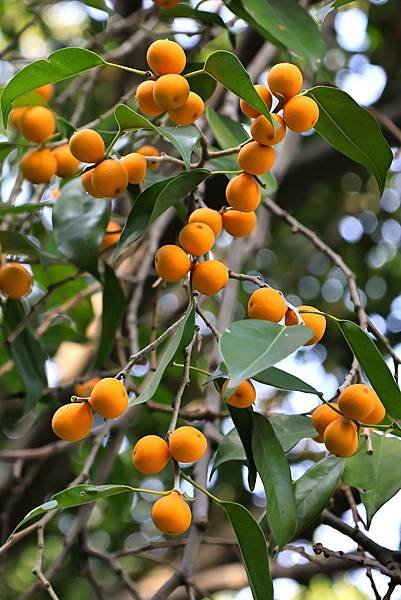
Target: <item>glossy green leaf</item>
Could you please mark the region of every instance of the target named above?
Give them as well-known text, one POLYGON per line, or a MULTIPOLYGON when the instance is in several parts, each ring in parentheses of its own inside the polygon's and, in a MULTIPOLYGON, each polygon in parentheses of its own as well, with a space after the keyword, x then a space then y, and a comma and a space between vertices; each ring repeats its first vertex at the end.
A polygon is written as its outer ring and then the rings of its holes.
POLYGON ((259 413, 253 413, 253 422, 252 445, 254 458, 257 470, 262 480, 266 495, 266 517, 277 545, 281 548, 292 539, 295 534, 297 526, 296 509, 294 493, 289 465, 283 449, 269 420, 259 413))
POLYGON ((101 366, 110 354, 115 344, 116 334, 123 318, 126 307, 126 299, 118 279, 115 274, 112 268, 105 264, 105 276, 102 301, 102 329, 95 366, 101 366))
POLYGON ((99 248, 108 221, 110 209, 107 201, 93 198, 84 192, 79 180, 73 180, 64 186, 53 210, 54 239, 60 252, 83 271, 87 271, 97 276, 97 267, 99 248))
POLYGON ((335 88, 323 86, 317 86, 307 91, 307 95, 315 100, 319 106, 320 116, 315 128, 319 135, 335 148, 350 158, 366 167, 376 178, 381 195, 384 189, 387 173, 393 159, 391 150, 381 131, 376 119, 366 110, 360 106, 345 92, 335 88))
MULTIPOLYGON (((202 72, 197 75, 192 76, 190 82, 191 91, 197 93, 205 102, 214 94, 217 84, 217 82, 210 76, 206 73, 202 72)), ((203 69, 203 62, 192 62, 187 64, 182 74, 185 75, 190 72, 203 69)))
POLYGON ((37 88, 43 85, 64 80, 79 74, 95 67, 105 64, 102 58, 95 53, 89 50, 81 48, 63 48, 52 53, 46 60, 40 59, 29 64, 20 70, 9 82, 3 90, 0 101, 4 124, 6 127, 9 112, 13 101, 20 96, 37 88))
POLYGON ((226 396, 245 379, 251 378, 283 359, 305 344, 312 336, 312 331, 304 325, 287 327, 266 321, 249 319, 231 323, 223 333, 220 340, 220 351, 228 371, 230 382, 226 392, 226 396))
POLYGON ((379 396, 387 411, 393 418, 401 418, 401 392, 389 368, 383 358, 377 347, 368 334, 356 324, 347 320, 342 320, 337 323, 350 348, 358 360, 370 383, 379 396))
POLYGON ((165 371, 174 359, 177 354, 182 361, 182 353, 184 349, 188 344, 193 335, 195 323, 194 310, 192 303, 188 308, 184 318, 172 336, 159 361, 158 366, 153 376, 144 389, 138 397, 130 401, 129 405, 136 405, 144 403, 151 399, 156 392, 165 371))
POLYGON ((198 129, 192 126, 184 127, 160 127, 155 125, 146 118, 127 106, 123 105, 118 105, 114 111, 115 117, 121 131, 127 131, 140 129, 144 128, 153 130, 159 134, 172 144, 178 151, 184 161, 187 171, 190 167, 190 159, 195 146, 199 139, 199 133, 198 129))
MULTIPOLYGON (((26 392, 27 403, 24 410, 30 410, 38 400, 42 397, 44 389, 47 387, 47 379, 44 366, 45 362, 45 358, 38 340, 34 336, 27 327, 16 337, 16 339, 8 345, 16 370, 23 381, 26 392)), ((8 299, 4 306, 4 327, 6 336, 10 335, 20 323, 25 316, 25 312, 21 302, 8 299)))
POLYGON ((269 560, 265 538, 263 532, 258 524, 249 511, 240 504, 232 502, 220 502, 230 520, 236 536, 247 575, 252 594, 254 600, 273 600, 273 586, 269 568, 269 560))
POLYGON ((227 405, 231 418, 234 424, 241 444, 244 452, 244 461, 246 458, 248 469, 248 484, 250 489, 253 490, 256 482, 256 475, 257 477, 256 467, 253 455, 252 444, 252 437, 253 421, 252 414, 253 410, 252 408, 246 409, 242 409, 227 405))
POLYGON ((313 394, 322 397, 323 394, 307 383, 293 375, 275 367, 271 367, 257 374, 254 378, 257 381, 280 389, 313 394))
POLYGON ((315 22, 300 4, 291 0, 242 0, 242 2, 230 2, 229 7, 238 15, 237 9, 239 4, 242 11, 241 17, 247 19, 252 25, 257 24, 258 30, 266 39, 285 48, 299 56, 312 71, 317 71, 321 65, 325 50, 322 38, 315 22))
POLYGON ((225 149, 236 146, 249 139, 249 136, 241 124, 227 116, 218 114, 211 106, 208 106, 206 110, 206 118, 212 130, 212 132, 220 148, 225 149))
POLYGON ((201 10, 197 10, 186 4, 181 3, 171 9, 165 9, 160 11, 160 15, 161 19, 189 18, 208 25, 218 25, 223 28, 225 28, 224 22, 218 13, 201 10))
POLYGON ((194 169, 187 173, 183 173, 156 183, 144 190, 135 200, 120 238, 116 252, 116 256, 120 253, 122 249, 136 241, 144 232, 162 213, 182 200, 188 194, 210 175, 210 171, 203 169, 194 169))
POLYGON ((270 112, 267 106, 256 91, 249 75, 240 61, 233 53, 223 50, 219 50, 209 55, 204 66, 204 71, 211 75, 217 81, 240 98, 247 102, 267 118, 273 124, 270 112))
POLYGON ((222 439, 217 448, 210 477, 211 477, 216 470, 222 465, 231 461, 246 461, 246 456, 245 451, 240 439, 237 428, 233 427, 222 439))
POLYGON ((319 516, 330 500, 333 495, 342 476, 345 467, 346 461, 333 455, 329 455, 308 469, 295 483, 295 498, 297 514, 297 533, 300 534, 319 516))
POLYGON ((373 454, 367 454, 366 440, 361 437, 360 448, 357 454, 347 459, 343 479, 345 483, 359 489, 362 501, 366 509, 368 526, 377 511, 401 489, 401 463, 400 459, 401 447, 401 439, 372 433, 371 438, 373 449, 373 454))
POLYGON ((62 510, 79 506, 95 501, 101 498, 106 498, 118 494, 126 492, 140 492, 143 490, 126 485, 101 485, 97 486, 88 484, 83 484, 67 488, 51 496, 51 499, 28 512, 26 516, 19 522, 14 531, 19 529, 28 522, 37 517, 52 510, 62 510))

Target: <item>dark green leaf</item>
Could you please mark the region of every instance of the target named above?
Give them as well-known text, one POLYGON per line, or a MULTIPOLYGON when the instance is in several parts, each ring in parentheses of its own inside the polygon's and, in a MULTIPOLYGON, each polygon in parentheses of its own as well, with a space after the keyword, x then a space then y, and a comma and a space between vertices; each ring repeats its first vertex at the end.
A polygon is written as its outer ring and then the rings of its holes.
POLYGON ((70 138, 76 130, 74 126, 66 119, 60 116, 57 116, 57 128, 60 133, 63 137, 70 138))
POLYGON ((315 22, 300 4, 291 0, 243 0, 242 4, 247 14, 251 16, 252 20, 258 23, 259 29, 263 30, 267 39, 274 40, 303 59, 312 71, 317 71, 321 64, 325 50, 322 38, 315 22))
POLYGON ((342 320, 338 322, 339 327, 352 351, 358 360, 367 377, 390 415, 395 418, 401 418, 401 392, 381 354, 369 335, 356 324, 347 320, 342 320))
POLYGON ((211 75, 217 81, 236 95, 247 102, 262 114, 273 124, 272 118, 269 109, 256 91, 249 75, 239 60, 233 53, 223 50, 219 50, 209 55, 204 66, 204 71, 211 75))
POLYGON ((10 230, 0 231, 0 245, 3 252, 7 254, 17 254, 34 258, 38 258, 42 260, 53 259, 58 258, 43 251, 40 246, 33 242, 26 236, 16 231, 10 230))
POLYGON ((230 382, 225 395, 227 396, 244 380, 253 377, 262 371, 275 364, 292 353, 307 342, 312 336, 312 331, 304 325, 287 327, 266 321, 249 319, 231 323, 223 333, 220 340, 220 351, 228 371, 230 382))
POLYGON ((260 382, 280 389, 300 392, 314 394, 322 398, 323 394, 302 380, 284 371, 275 367, 271 367, 257 374, 254 378, 260 382))
POLYGON ((216 469, 227 462, 232 461, 246 461, 246 455, 236 428, 235 427, 227 433, 219 444, 216 453, 210 477, 212 476, 216 469))
POLYGON ((369 112, 360 106, 344 91, 334 88, 323 86, 318 86, 307 91, 307 95, 314 99, 319 106, 320 116, 315 129, 328 143, 348 157, 366 167, 376 178, 381 195, 384 189, 387 173, 393 159, 391 149, 386 141, 376 120, 369 112))
POLYGON ((246 508, 239 504, 232 502, 221 502, 220 504, 226 512, 230 520, 239 544, 242 558, 246 571, 254 600, 273 600, 273 587, 269 567, 269 559, 264 535, 260 527, 251 514, 246 508))
MULTIPOLYGON (((196 93, 205 101, 211 97, 215 91, 217 83, 214 79, 207 74, 202 72, 195 76, 191 77, 190 86, 192 91, 196 93)), ((183 75, 196 70, 201 70, 203 67, 203 63, 187 63, 186 67, 182 73, 183 75)))
POLYGON ((313 426, 310 418, 302 415, 289 415, 281 414, 279 415, 274 415, 269 417, 269 420, 274 430, 276 436, 279 440, 284 451, 287 452, 293 448, 300 440, 307 438, 312 438, 316 436, 316 431, 313 426))
POLYGON ((180 359, 182 359, 182 351, 188 344, 193 335, 195 322, 194 317, 194 309, 192 304, 190 304, 184 318, 170 340, 158 364, 158 366, 152 378, 138 397, 130 401, 130 405, 137 405, 146 402, 153 397, 159 385, 165 371, 177 354, 181 354, 180 359))
MULTIPOLYGON (((43 392, 47 385, 47 380, 44 367, 45 359, 40 345, 36 338, 32 335, 28 328, 25 328, 16 338, 12 343, 8 344, 11 355, 13 359, 14 365, 24 384, 27 395, 27 401, 26 410, 30 410, 34 405, 42 396, 43 392)), ((23 306, 19 301, 7 300, 4 306, 4 319, 5 335, 9 336, 20 323, 25 316, 25 312, 23 306)))
POLYGON ((53 217, 54 237, 58 248, 69 260, 83 271, 87 271, 97 276, 97 267, 99 248, 109 217, 110 207, 107 201, 93 198, 84 192, 79 180, 73 180, 64 186, 53 210, 53 217))
POLYGON ((259 413, 253 413, 252 449, 256 466, 263 483, 267 499, 266 514, 267 519, 277 545, 281 548, 292 539, 295 534, 297 525, 295 500, 289 465, 281 445, 269 420, 259 413))
POLYGON ((16 146, 14 143, 6 142, 0 142, 0 163, 2 163, 7 157, 10 153, 10 152, 16 148, 16 146))
POLYGON ((122 232, 116 252, 116 256, 120 253, 122 249, 136 241, 144 232, 164 211, 178 203, 188 194, 210 175, 210 171, 203 169, 196 169, 187 173, 183 173, 156 183, 150 186, 136 198, 124 228, 122 232))
POLYGON ((253 490, 256 482, 256 467, 253 455, 252 444, 252 428, 253 430, 252 408, 246 409, 240 409, 227 404, 227 406, 233 422, 240 438, 247 462, 248 470, 248 484, 250 489, 253 490))
POLYGON ((220 148, 225 149, 234 147, 249 139, 249 136, 241 124, 227 116, 218 114, 210 105, 206 110, 206 118, 212 130, 212 132, 220 148))
POLYGON ((332 454, 320 461, 307 470, 295 483, 295 497, 297 513, 297 533, 301 534, 321 513, 326 506, 333 495, 342 476, 345 467, 346 461, 333 455, 332 454))
POLYGON ((127 131, 140 129, 144 128, 153 130, 159 134, 172 144, 178 151, 183 159, 187 170, 190 168, 190 160, 192 153, 200 135, 198 129, 192 126, 184 127, 159 127, 155 125, 150 121, 127 106, 123 105, 118 105, 115 110, 115 117, 121 131, 127 131))
POLYGON ((93 68, 105 64, 102 58, 92 51, 81 48, 64 48, 51 53, 47 60, 40 59, 29 64, 19 71, 9 82, 4 89, 1 98, 1 107, 4 125, 6 126, 11 103, 18 97, 39 87, 46 84, 58 82, 79 74, 93 68))
POLYGON ((401 450, 401 441, 397 438, 372 433, 371 438, 373 449, 373 454, 367 455, 366 439, 362 439, 358 453, 347 460, 343 478, 345 483, 360 490, 362 500, 367 512, 368 526, 377 511, 401 489, 401 462, 399 458, 401 450))
POLYGON ((95 366, 101 366, 110 354, 115 344, 116 333, 121 323, 126 307, 126 301, 124 293, 118 280, 112 268, 105 264, 105 278, 103 290, 102 311, 102 329, 95 366))

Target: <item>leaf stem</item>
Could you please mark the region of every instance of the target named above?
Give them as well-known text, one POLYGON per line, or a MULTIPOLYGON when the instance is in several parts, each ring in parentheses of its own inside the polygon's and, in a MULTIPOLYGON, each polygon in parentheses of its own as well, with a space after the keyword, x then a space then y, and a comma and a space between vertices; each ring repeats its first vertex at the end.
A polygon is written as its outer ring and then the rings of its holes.
POLYGON ((106 150, 105 154, 105 158, 107 158, 109 155, 112 149, 122 134, 122 132, 120 129, 115 135, 106 150))
POLYGON ((194 71, 186 74, 186 75, 183 76, 188 79, 189 78, 194 76, 199 75, 204 73, 204 69, 201 69, 194 71))
MULTIPOLYGON (((210 372, 197 367, 191 366, 188 368, 193 371, 198 372, 205 375, 209 377, 209 376, 213 375, 210 372)), ((186 365, 175 362, 173 362, 173 366, 175 367, 184 368, 184 366, 186 365)))
POLYGON ((149 70, 145 71, 133 68, 127 66, 109 62, 104 61, 106 65, 112 67, 127 71, 140 76, 148 78, 152 76, 152 74, 149 70))
POLYGON ((212 494, 207 490, 201 486, 188 476, 185 473, 181 472, 181 477, 190 483, 196 488, 212 499, 214 501, 219 504, 223 504, 223 501, 212 494))

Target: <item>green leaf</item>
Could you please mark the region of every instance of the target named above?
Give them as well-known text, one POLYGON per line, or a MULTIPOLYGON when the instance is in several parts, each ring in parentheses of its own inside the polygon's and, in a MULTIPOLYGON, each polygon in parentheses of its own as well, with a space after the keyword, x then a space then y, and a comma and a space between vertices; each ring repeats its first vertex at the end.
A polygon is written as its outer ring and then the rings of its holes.
POLYGON ((315 100, 319 106, 320 116, 315 128, 319 135, 335 148, 348 157, 366 167, 376 178, 381 195, 385 186, 387 173, 393 159, 391 149, 386 141, 376 120, 369 112, 360 106, 345 92, 338 89, 324 86, 317 86, 307 91, 307 95, 315 100))
POLYGON ((273 600, 273 586, 269 568, 269 559, 264 534, 260 527, 249 511, 240 504, 232 502, 220 502, 219 504, 223 507, 229 518, 237 538, 242 558, 247 574, 248 580, 254 600, 273 600))
POLYGON ((306 471, 295 483, 295 496, 297 515, 297 533, 300 534, 318 517, 326 506, 333 495, 342 476, 345 467, 346 461, 330 454, 329 456, 318 462, 306 471))
POLYGON ((225 395, 227 396, 244 380, 252 377, 285 358, 307 342, 312 336, 312 331, 307 327, 302 325, 287 327, 266 321, 249 319, 231 323, 223 333, 220 340, 220 351, 228 371, 230 382, 225 395))
POLYGON ((321 397, 323 396, 322 392, 317 391, 316 389, 300 379, 276 367, 271 367, 259 373, 254 377, 257 381, 280 389, 313 394, 321 397))
POLYGON ((211 478, 213 474, 219 467, 227 462, 234 461, 246 461, 246 455, 237 430, 235 427, 226 434, 218 445, 210 476, 211 478))
POLYGON ((220 148, 225 149, 236 146, 248 140, 249 136, 241 124, 227 116, 218 114, 212 107, 208 106, 206 110, 206 118, 212 130, 212 132, 220 148))
POLYGON ((144 403, 153 397, 157 390, 164 373, 173 360, 176 355, 180 355, 179 358, 182 359, 182 352, 189 342, 193 335, 195 323, 194 308, 192 304, 190 304, 183 319, 171 338, 160 360, 157 368, 152 378, 138 397, 130 401, 129 405, 136 405, 144 403))
POLYGON ((267 498, 266 516, 277 545, 281 548, 293 538, 297 529, 296 508, 289 464, 279 441, 269 420, 259 413, 253 413, 253 424, 252 443, 253 453, 257 470, 262 480, 267 498))
POLYGON ((30 213, 31 211, 40 210, 44 208, 49 206, 53 206, 54 202, 42 202, 38 203, 28 203, 24 204, 16 205, 15 206, 6 204, 2 205, 0 202, 0 215, 9 214, 13 214, 30 213))
POLYGON ((7 157, 10 153, 10 152, 16 148, 16 146, 14 143, 6 142, 0 142, 0 163, 2 163, 7 157))
MULTIPOLYGON (((44 368, 45 358, 43 354, 41 346, 37 340, 26 327, 16 338, 13 342, 8 345, 16 370, 20 376, 24 384, 27 395, 27 402, 25 409, 29 411, 42 396, 44 390, 47 386, 47 379, 44 368)), ((25 316, 25 312, 21 302, 8 299, 4 306, 4 321, 5 337, 9 336, 20 323, 25 316)))
POLYGON ((241 0, 230 0, 229 7, 233 12, 249 23, 266 39, 298 55, 312 71, 317 71, 321 65, 325 50, 321 35, 314 21, 300 4, 291 0, 241 0))
POLYGON ((273 125, 273 121, 268 107, 256 91, 249 75, 240 61, 233 53, 223 50, 219 50, 209 55, 204 66, 204 71, 210 75, 217 81, 240 98, 247 102, 267 118, 273 125))
POLYGON ((401 463, 399 459, 401 450, 401 441, 397 438, 371 433, 371 439, 373 447, 373 454, 367 454, 366 440, 361 441, 359 452, 347 460, 343 479, 345 483, 360 490, 361 499, 367 511, 367 518, 369 526, 376 512, 401 489, 401 463))
POLYGON ((158 127, 146 118, 127 106, 123 105, 118 105, 114 111, 115 117, 121 131, 130 131, 144 128, 153 130, 170 142, 179 152, 185 164, 186 169, 190 170, 190 159, 195 146, 199 139, 200 134, 198 129, 192 126, 184 127, 158 127))
POLYGON ((248 484, 250 489, 253 490, 256 482, 257 473, 252 448, 252 438, 253 420, 252 415, 253 411, 252 408, 246 409, 240 409, 227 404, 227 407, 236 429, 245 454, 244 459, 246 459, 248 468, 248 484))
POLYGON ((107 201, 96 199, 85 193, 79 180, 73 180, 64 186, 53 210, 54 239, 58 248, 69 260, 83 271, 87 271, 98 277, 97 267, 99 248, 108 221, 110 209, 107 201))
POLYGON ((153 184, 145 190, 136 198, 121 235, 115 254, 117 257, 121 250, 136 241, 144 232, 162 213, 182 200, 188 194, 210 175, 210 171, 203 169, 195 169, 185 173, 181 173, 178 175, 153 184))
POLYGON ((3 90, 0 101, 4 126, 6 126, 9 112, 13 101, 18 97, 43 85, 64 80, 79 74, 88 70, 105 64, 102 58, 95 53, 89 50, 81 48, 63 48, 52 53, 46 60, 40 59, 29 64, 19 71, 9 82, 3 90))
POLYGON ((7 254, 16 254, 33 258, 39 258, 41 261, 54 260, 58 258, 42 250, 40 246, 33 242, 26 236, 16 231, 10 230, 0 230, 0 245, 3 252, 7 254))
POLYGON ((105 264, 105 278, 103 290, 102 311, 102 331, 97 356, 95 362, 95 366, 101 366, 110 354, 115 344, 116 333, 121 323, 126 307, 126 301, 124 293, 118 280, 112 268, 105 264))
POLYGON ((28 512, 26 516, 18 523, 13 533, 34 518, 52 510, 61 510, 80 506, 97 500, 101 498, 106 498, 120 493, 129 492, 140 492, 143 490, 126 485, 101 485, 97 486, 88 484, 79 485, 67 488, 53 495, 50 500, 35 508, 28 512))
POLYGON ((310 12, 314 19, 321 25, 329 14, 336 9, 340 7, 350 3, 355 0, 325 0, 315 5, 310 7, 310 12))
MULTIPOLYGON (((190 83, 191 91, 197 93, 205 102, 214 94, 217 84, 215 80, 210 76, 206 73, 201 72, 197 75, 192 76, 190 83)), ((203 62, 192 62, 187 64, 182 74, 185 75, 192 71, 199 70, 203 70, 203 62)))
POLYGON ((380 352, 368 334, 356 324, 347 320, 339 320, 338 324, 341 331, 348 344, 361 366, 374 389, 380 398, 385 407, 387 412, 394 418, 401 418, 401 392, 380 352))
POLYGON ((223 28, 225 28, 225 24, 222 18, 217 13, 195 9, 188 5, 181 4, 171 9, 160 10, 160 15, 161 19, 189 18, 208 25, 218 25, 223 28))

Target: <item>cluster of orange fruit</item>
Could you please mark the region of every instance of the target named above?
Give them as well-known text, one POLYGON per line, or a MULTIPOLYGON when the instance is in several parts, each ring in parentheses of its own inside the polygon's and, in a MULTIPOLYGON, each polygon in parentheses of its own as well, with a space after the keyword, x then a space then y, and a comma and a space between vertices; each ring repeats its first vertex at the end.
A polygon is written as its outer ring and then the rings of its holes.
POLYGON ((332 453, 343 458, 351 456, 357 452, 359 441, 359 423, 369 425, 377 425, 385 416, 386 410, 375 391, 365 384, 352 384, 343 389, 338 398, 338 402, 320 405, 312 414, 312 422, 319 435, 317 436, 316 441, 325 443, 326 448, 332 453))
POLYGON ((32 277, 28 269, 21 264, 16 262, 4 262, 0 264, 0 292, 12 300, 19 300, 30 292, 32 288, 32 277))
MULTIPOLYGON (((156 435, 147 435, 138 440, 133 449, 132 462, 136 469, 143 474, 156 474, 162 471, 169 462, 171 458, 180 463, 187 464, 196 462, 202 458, 207 448, 207 441, 202 432, 192 426, 180 426, 172 432, 167 441, 156 435)), ((165 534, 176 535, 186 532, 191 523, 191 510, 179 491, 175 490, 169 494, 158 499, 152 507, 152 519, 156 527, 165 534)))
POLYGON ((159 116, 167 110, 169 118, 177 125, 184 126, 193 124, 204 112, 204 104, 202 98, 191 90, 187 79, 181 75, 186 65, 186 55, 181 46, 175 42, 166 39, 153 42, 149 47, 147 53, 147 60, 149 67, 157 79, 145 81, 138 86, 136 92, 136 101, 140 110, 147 116, 159 116))
POLYGON ((68 404, 62 406, 54 413, 52 421, 52 427, 55 434, 62 439, 71 442, 79 441, 88 436, 92 428, 94 412, 106 419, 114 419, 122 415, 128 407, 128 394, 122 382, 114 378, 109 377, 107 378, 91 380, 77 387, 76 391, 86 392, 90 395, 87 397, 80 397, 68 404))

